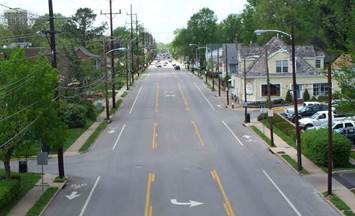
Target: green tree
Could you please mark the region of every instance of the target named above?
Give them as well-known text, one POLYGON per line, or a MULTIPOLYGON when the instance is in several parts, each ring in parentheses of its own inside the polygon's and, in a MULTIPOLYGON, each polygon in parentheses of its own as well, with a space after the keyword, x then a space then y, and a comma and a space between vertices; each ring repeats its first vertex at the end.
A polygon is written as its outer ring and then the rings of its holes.
POLYGON ((309 101, 310 99, 310 95, 307 89, 306 88, 303 94, 303 100, 305 101, 309 101))
POLYGON ((241 18, 238 14, 229 14, 227 18, 223 20, 221 24, 219 24, 219 29, 220 27, 221 34, 220 38, 222 38, 222 40, 221 42, 229 43, 233 43, 239 40, 241 32, 241 25, 242 27, 241 18))
POLYGON ((214 12, 208 8, 203 8, 193 15, 188 22, 187 26, 187 30, 191 32, 192 37, 192 41, 189 42, 204 45, 210 43, 214 43, 217 39, 217 34, 216 36, 217 28, 217 18, 214 12))
POLYGON ((335 73, 335 78, 338 82, 341 91, 336 94, 340 99, 340 101, 338 105, 336 105, 336 107, 337 111, 338 111, 352 115, 355 115, 355 108, 354 110, 355 104, 355 92, 354 88, 355 84, 355 73, 354 69, 347 67, 349 68, 343 68, 342 71, 335 73))
POLYGON ((74 16, 66 22, 63 28, 63 33, 64 33, 66 37, 73 39, 73 40, 78 42, 81 46, 86 47, 89 40, 102 36, 104 32, 106 29, 106 23, 103 24, 97 27, 93 26, 97 15, 89 8, 79 8, 74 16))
MULTIPOLYGON (((45 58, 36 61, 30 60, 24 58, 23 52, 18 51, 13 53, 10 58, 0 61, 0 75, 3 79, 0 79, 0 132, 0 158, 3 160, 7 178, 10 177, 10 160, 15 147, 20 145, 25 142, 26 135, 35 125, 45 124, 45 117, 42 116, 50 111, 53 107, 54 90, 58 82, 58 77, 56 73, 45 58)), ((50 124, 57 125, 55 119, 51 119, 50 124)), ((38 131, 39 135, 43 132, 38 131)), ((60 136, 55 139, 61 139, 60 136)), ((46 132, 51 134, 51 131, 46 132)))

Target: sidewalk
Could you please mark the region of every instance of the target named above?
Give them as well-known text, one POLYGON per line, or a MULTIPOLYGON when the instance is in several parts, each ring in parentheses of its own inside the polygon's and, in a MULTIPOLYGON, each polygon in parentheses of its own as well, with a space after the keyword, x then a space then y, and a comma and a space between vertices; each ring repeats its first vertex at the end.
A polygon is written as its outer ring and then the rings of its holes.
MULTIPOLYGON (((303 178, 313 185, 319 193, 327 192, 327 174, 310 160, 302 155, 302 162, 303 168, 309 172, 309 174, 303 176, 303 178)), ((354 213, 355 211, 355 194, 354 194, 335 179, 333 178, 332 183, 333 181, 333 193, 341 199, 351 208, 354 213)), ((297 150, 290 146, 274 133, 274 143, 276 147, 270 147, 270 150, 280 157, 283 152, 288 155, 294 160, 297 161, 297 150)), ((269 129, 259 122, 255 122, 248 124, 256 127, 268 137, 270 133, 269 129)))
POLYGON ((44 177, 44 182, 47 186, 44 186, 44 190, 42 192, 42 179, 40 179, 32 189, 24 196, 22 198, 11 210, 7 215, 10 216, 22 216, 26 215, 28 211, 32 208, 37 201, 46 190, 47 188, 52 187, 57 187, 58 189, 57 193, 65 184, 66 183, 54 183, 55 176, 47 174, 45 174, 44 177))
MULTIPOLYGON (((68 148, 64 154, 64 156, 70 156, 79 154, 79 149, 80 149, 82 145, 84 145, 86 141, 92 134, 101 123, 102 122, 104 121, 106 116, 106 113, 105 108, 99 115, 96 120, 80 137, 68 148)), ((116 93, 116 97, 118 100, 125 91, 126 91, 126 86, 124 86, 116 93)), ((112 106, 112 98, 109 99, 109 103, 110 109, 112 106)))

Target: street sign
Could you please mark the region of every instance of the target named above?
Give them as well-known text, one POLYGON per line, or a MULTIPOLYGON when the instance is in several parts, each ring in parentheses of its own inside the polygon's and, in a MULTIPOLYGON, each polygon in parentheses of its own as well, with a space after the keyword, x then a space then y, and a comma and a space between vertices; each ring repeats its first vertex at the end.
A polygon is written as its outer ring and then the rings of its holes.
POLYGON ((268 110, 268 117, 273 117, 273 110, 268 110))
POLYGON ((38 156, 37 157, 37 164, 40 165, 48 165, 48 152, 40 152, 38 156))

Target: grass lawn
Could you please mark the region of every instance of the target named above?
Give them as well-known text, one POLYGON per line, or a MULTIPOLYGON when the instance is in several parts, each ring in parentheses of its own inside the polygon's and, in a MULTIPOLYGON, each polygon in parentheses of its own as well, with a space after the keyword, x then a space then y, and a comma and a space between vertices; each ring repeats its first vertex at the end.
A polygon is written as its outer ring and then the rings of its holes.
POLYGON ((334 194, 327 196, 325 192, 324 194, 328 200, 330 200, 338 209, 344 213, 344 215, 349 216, 355 216, 355 213, 353 212, 352 211, 346 203, 345 203, 338 197, 334 194))
MULTIPOLYGON (((19 175, 21 178, 21 186, 19 194, 16 199, 15 199, 8 205, 3 208, 1 206, 0 211, 0 216, 5 216, 10 211, 12 207, 14 207, 21 198, 31 189, 32 189, 37 182, 40 178, 40 174, 30 173, 23 173, 19 174, 17 173, 13 173, 14 176, 19 175)), ((0 169, 0 177, 3 176, 4 176, 4 170, 2 169, 0 169)), ((2 180, 0 178, 0 185, 2 180)))
POLYGON ((64 150, 64 151, 68 149, 81 135, 84 132, 93 124, 93 121, 89 120, 84 128, 71 128, 67 129, 66 133, 66 138, 63 144, 64 150))
POLYGON ((351 158, 355 160, 355 151, 352 151, 351 154, 351 158))
POLYGON ((105 120, 100 123, 100 124, 95 130, 81 147, 79 150, 80 153, 87 151, 95 141, 100 134, 107 126, 108 125, 106 120, 105 120))
POLYGON ((263 140, 270 146, 271 144, 271 140, 263 133, 256 127, 255 126, 251 126, 251 129, 263 140))
MULTIPOLYGON (((295 140, 294 140, 289 136, 283 132, 283 131, 278 128, 277 127, 273 126, 273 130, 276 135, 277 135, 289 145, 293 147, 294 148, 296 148, 296 145, 295 140)), ((269 128, 269 124, 268 120, 263 120, 262 123, 268 128, 269 128)))
POLYGON ((51 187, 46 190, 32 208, 27 212, 26 216, 38 216, 49 201, 54 195, 58 189, 57 187, 51 187))
MULTIPOLYGON (((297 169, 297 162, 288 155, 286 154, 282 154, 284 155, 281 155, 283 159, 285 159, 296 171, 297 169)), ((309 174, 309 172, 303 168, 301 171, 301 173, 305 175, 308 174, 309 174)))
POLYGON ((126 91, 120 96, 123 98, 127 96, 128 94, 128 92, 126 91))

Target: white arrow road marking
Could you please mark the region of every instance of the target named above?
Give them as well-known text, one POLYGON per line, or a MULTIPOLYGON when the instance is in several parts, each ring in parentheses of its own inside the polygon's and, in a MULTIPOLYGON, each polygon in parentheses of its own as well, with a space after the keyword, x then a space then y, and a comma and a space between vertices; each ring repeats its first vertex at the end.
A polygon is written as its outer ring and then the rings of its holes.
POLYGON ((70 195, 66 195, 66 199, 67 198, 70 200, 75 199, 75 198, 80 196, 80 193, 79 195, 77 191, 73 191, 70 195))
POLYGON ((102 176, 98 176, 92 189, 91 190, 89 195, 79 215, 79 216, 83 216, 84 213, 87 207, 87 206, 89 203, 95 189, 101 177, 102 176))
POLYGON ((112 148, 113 152, 114 151, 119 141, 124 130, 126 126, 126 124, 124 124, 117 138, 113 147, 112 148))
POLYGON ((193 207, 198 206, 204 204, 204 203, 196 201, 190 200, 188 200, 190 201, 185 203, 183 202, 179 202, 175 199, 172 199, 170 200, 171 204, 175 205, 184 206, 189 206, 190 208, 193 207))
POLYGON ((248 135, 243 135, 243 138, 250 139, 252 137, 248 135))
POLYGON ((241 146, 245 146, 244 145, 236 135, 233 131, 227 124, 225 121, 222 121, 223 125, 227 128, 234 138, 238 141, 241 146))
POLYGON ((108 134, 112 134, 115 133, 115 130, 111 129, 113 130, 110 130, 109 129, 108 134))
POLYGON ((81 189, 79 188, 84 187, 88 185, 85 183, 81 184, 73 184, 70 186, 76 190, 81 189))

